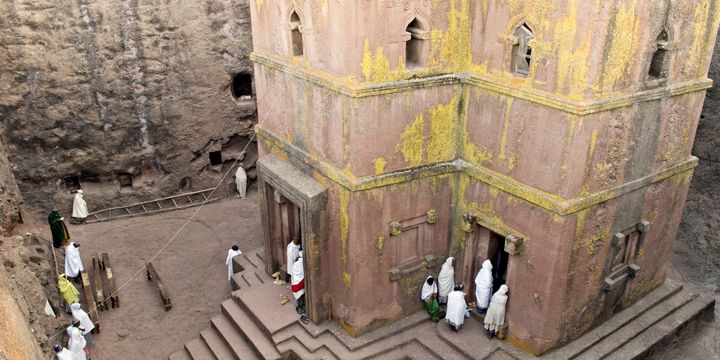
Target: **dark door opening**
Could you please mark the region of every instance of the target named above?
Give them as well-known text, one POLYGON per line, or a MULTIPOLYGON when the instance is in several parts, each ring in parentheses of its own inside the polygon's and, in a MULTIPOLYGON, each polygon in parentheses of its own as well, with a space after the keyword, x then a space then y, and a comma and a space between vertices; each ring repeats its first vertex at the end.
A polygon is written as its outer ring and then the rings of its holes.
POLYGON ((493 292, 497 291, 501 285, 505 284, 507 279, 507 269, 509 258, 509 254, 504 251, 505 238, 495 233, 490 232, 490 237, 488 245, 488 252, 487 258, 492 262, 493 268, 493 292))
POLYGON ((294 237, 300 238, 302 244, 303 240, 301 234, 300 208, 274 189, 270 185, 266 185, 266 195, 269 219, 269 228, 271 243, 272 254, 269 258, 271 259, 273 271, 282 271, 290 273, 292 268, 292 264, 287 264, 287 246, 294 237))

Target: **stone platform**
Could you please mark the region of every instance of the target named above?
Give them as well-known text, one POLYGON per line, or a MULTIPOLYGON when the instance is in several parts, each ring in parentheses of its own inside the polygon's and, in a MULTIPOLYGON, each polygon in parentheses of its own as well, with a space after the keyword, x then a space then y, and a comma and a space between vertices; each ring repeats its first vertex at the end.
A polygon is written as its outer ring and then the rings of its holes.
MULTIPOLYGON (((262 250, 236 256, 232 296, 221 304, 223 313, 211 319, 209 327, 201 331, 198 337, 186 343, 183 349, 170 355, 170 360, 306 359, 538 359, 515 348, 503 341, 487 339, 482 330, 482 324, 474 319, 468 319, 460 333, 451 332, 445 322, 433 323, 424 312, 419 312, 393 324, 354 338, 346 334, 333 322, 303 325, 294 309, 292 294, 286 285, 276 285, 264 271, 262 250), (283 294, 291 300, 281 306, 283 294)), ((714 298, 678 281, 667 280, 664 284, 629 308, 619 313, 607 322, 567 345, 544 355, 540 359, 636 359, 672 338, 678 330, 703 317, 712 315, 714 298)))

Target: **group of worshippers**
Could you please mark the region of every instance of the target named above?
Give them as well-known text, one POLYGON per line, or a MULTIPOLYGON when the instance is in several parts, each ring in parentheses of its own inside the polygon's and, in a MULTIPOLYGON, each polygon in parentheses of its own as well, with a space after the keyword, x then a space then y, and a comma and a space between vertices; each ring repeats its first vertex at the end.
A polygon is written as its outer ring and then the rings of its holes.
MULTIPOLYGON (((437 281, 431 276, 426 277, 421 290, 421 299, 431 319, 436 322, 442 318, 446 320, 451 330, 456 332, 461 329, 465 319, 470 316, 465 297, 464 286, 461 282, 455 283, 454 274, 455 258, 448 257, 441 268, 437 281)), ((476 312, 484 316, 484 326, 486 333, 489 338, 496 336, 498 331, 505 321, 505 312, 508 296, 508 287, 503 284, 493 295, 493 285, 492 264, 490 260, 485 260, 475 279, 476 312)))
POLYGON ((300 238, 296 236, 288 243, 286 254, 287 260, 286 271, 291 284, 291 290, 295 299, 296 312, 300 315, 300 321, 306 324, 309 323, 309 319, 306 314, 305 309, 305 293, 304 270, 304 264, 302 248, 300 238))
MULTIPOLYGON (((67 274, 60 274, 58 278, 58 288, 66 304, 66 308, 72 314, 73 320, 70 326, 66 329, 68 337, 68 346, 64 347, 57 343, 54 348, 57 360, 90 360, 90 348, 93 344, 91 333, 95 326, 86 312, 82 310, 79 300, 79 292, 69 279, 67 274)), ((70 246, 75 246, 72 242, 70 246)))

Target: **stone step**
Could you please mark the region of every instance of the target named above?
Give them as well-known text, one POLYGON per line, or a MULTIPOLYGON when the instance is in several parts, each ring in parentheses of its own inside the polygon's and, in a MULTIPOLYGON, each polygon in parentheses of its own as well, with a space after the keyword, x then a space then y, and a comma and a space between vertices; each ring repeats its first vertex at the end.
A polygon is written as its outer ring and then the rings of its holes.
POLYGON ((370 357, 369 359, 378 360, 395 360, 402 359, 425 360, 433 360, 444 359, 444 357, 438 356, 426 349, 422 344, 413 341, 379 355, 370 357))
POLYGON ((253 348, 249 345, 245 339, 237 330, 230 319, 223 315, 215 316, 211 321, 211 325, 228 347, 233 355, 235 360, 259 360, 260 358, 256 354, 253 348))
POLYGON ((214 356, 219 360, 233 360, 235 359, 230 349, 222 338, 215 329, 211 328, 201 330, 200 336, 206 344, 210 349, 214 356))
MULTIPOLYGON (((249 259, 260 259, 255 254, 254 252, 250 254, 243 253, 232 258, 233 264, 233 270, 240 269, 240 271, 254 271, 260 269, 260 271, 263 264, 257 265, 249 259)), ((257 260, 255 262, 259 263, 259 261, 257 260)))
POLYGON ((284 357, 304 359, 333 360, 339 360, 341 359, 324 347, 311 351, 306 348, 304 343, 294 338, 290 338, 278 346, 278 349, 284 357), (294 356, 287 356, 291 354, 294 356))
POLYGON ((235 327, 246 340, 248 344, 252 346, 257 354, 266 359, 280 359, 280 354, 267 333, 257 325, 251 315, 246 312, 236 301, 233 297, 223 302, 221 306, 223 312, 233 323, 235 327))
POLYGON ((244 275, 243 277, 244 272, 239 272, 234 274, 233 274, 231 278, 231 286, 233 291, 241 290, 242 289, 249 288, 250 284, 245 280, 244 275))
POLYGON ((174 353, 169 356, 169 360, 192 360, 192 359, 185 349, 184 349, 174 353))
POLYGON ((275 342, 279 344, 292 343, 299 343, 309 352, 314 353, 319 351, 324 348, 336 357, 341 359, 345 359, 352 354, 348 348, 329 332, 322 333, 318 337, 314 337, 306 331, 299 324, 286 329, 282 330, 283 334, 279 334, 278 338, 282 338, 282 340, 275 342))
POLYGON ((678 293, 683 289, 682 284, 669 280, 667 281, 631 306, 616 314, 609 320, 577 339, 557 350, 544 355, 543 358, 554 359, 570 359, 582 353, 646 312, 658 304, 678 293))
POLYGON ((196 338, 186 343, 185 344, 185 348, 190 355, 193 360, 215 360, 215 357, 212 353, 210 349, 207 345, 201 338, 196 338))
POLYGON ((655 349, 672 341, 678 333, 687 327, 692 323, 706 317, 711 318, 715 305, 715 301, 713 297, 708 295, 699 295, 690 302, 673 312, 615 351, 607 356, 603 357, 609 359, 633 359, 644 358, 646 354, 650 353, 655 349))
POLYGON ((251 287, 260 285, 264 283, 264 281, 255 271, 251 272, 242 272, 242 275, 245 280, 251 287))
POLYGON ((613 352, 626 343, 630 341, 647 329, 670 314, 693 300, 698 294, 688 291, 681 291, 668 299, 658 304, 634 319, 634 320, 606 337, 575 357, 572 357, 581 360, 595 360, 613 352))

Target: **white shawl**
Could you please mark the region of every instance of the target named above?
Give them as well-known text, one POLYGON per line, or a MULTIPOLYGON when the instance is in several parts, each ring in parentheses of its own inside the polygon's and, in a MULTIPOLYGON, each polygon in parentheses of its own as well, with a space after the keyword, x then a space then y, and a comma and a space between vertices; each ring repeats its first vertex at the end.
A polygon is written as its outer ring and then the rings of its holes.
POLYGON ((83 198, 83 190, 78 190, 74 197, 73 204, 73 208, 72 217, 82 219, 87 218, 88 216, 87 204, 83 198))
POLYGON ((421 293, 421 300, 425 301, 426 300, 430 298, 432 294, 437 293, 437 283, 435 282, 434 281, 432 285, 428 284, 428 280, 433 278, 431 277, 433 276, 428 276, 423 284, 423 285, 421 293))
POLYGON ((226 258, 227 273, 228 277, 228 281, 231 280, 232 275, 234 274, 233 267, 233 263, 232 258, 238 255, 242 254, 242 252, 238 250, 239 251, 235 251, 232 248, 228 250, 228 254, 226 258))
POLYGON ((453 265, 454 257, 448 257, 445 262, 442 266, 438 277, 439 289, 439 296, 447 296, 453 290, 454 284, 454 269, 453 265))
POLYGON ((445 319, 449 322, 457 326, 463 325, 465 317, 465 313, 467 309, 467 305, 465 299, 465 294, 461 291, 453 291, 449 293, 448 298, 447 309, 445 319))
POLYGON ((86 357, 83 351, 83 355, 80 358, 78 354, 73 353, 66 348, 62 348, 62 350, 61 351, 56 353, 56 356, 57 360, 84 360, 87 358, 86 357))
POLYGON ((288 244, 286 252, 287 264, 287 265, 286 269, 288 274, 292 274, 293 265, 298 258, 299 257, 300 249, 300 245, 295 245, 292 241, 288 244))
POLYGON ((73 319, 80 321, 80 326, 84 328, 83 336, 84 335, 91 332, 95 327, 93 323, 86 312, 81 309, 80 303, 74 303, 70 305, 73 319))
POLYGON ((507 298, 508 287, 505 285, 501 285, 499 289, 492 297, 484 322, 484 328, 495 332, 504 324, 506 307, 508 296, 507 298))
POLYGON ((485 260, 482 265, 481 269, 478 273, 475 279, 476 290, 475 292, 477 304, 477 308, 478 307, 486 310, 489 305, 490 299, 492 295, 493 284, 492 269, 492 265, 490 260, 485 260))
POLYGON ((68 331, 70 338, 68 342, 68 346, 69 350, 77 356, 82 356, 82 358, 85 358, 85 353, 83 349, 86 347, 86 341, 81 330, 76 327, 71 327, 68 331))
POLYGON ((304 293, 304 272, 303 259, 301 253, 300 255, 293 265, 292 270, 291 289, 293 290, 293 294, 296 299, 299 299, 304 293))
POLYGON ((70 242, 66 248, 65 257, 65 274, 69 277, 76 277, 84 270, 82 262, 80 255, 79 248, 74 246, 74 242, 70 242))
POLYGON ((247 177, 244 168, 241 166, 239 166, 235 174, 235 177, 236 187, 240 197, 245 199, 246 193, 247 177))

